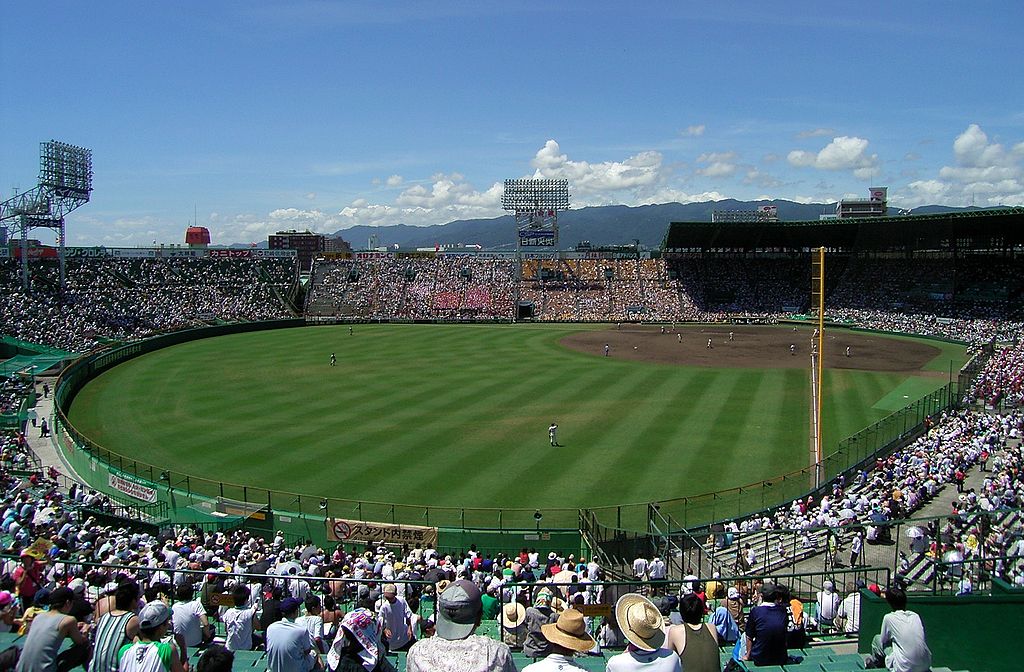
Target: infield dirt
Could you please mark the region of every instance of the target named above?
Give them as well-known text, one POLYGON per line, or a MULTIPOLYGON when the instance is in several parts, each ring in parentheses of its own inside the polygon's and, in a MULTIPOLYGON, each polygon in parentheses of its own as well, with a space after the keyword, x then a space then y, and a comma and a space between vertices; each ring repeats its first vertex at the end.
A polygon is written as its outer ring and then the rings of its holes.
MULTIPOLYGON (((687 366, 726 368, 807 368, 813 329, 780 326, 718 325, 676 327, 633 324, 596 331, 583 331, 565 337, 559 342, 569 349, 603 357, 605 344, 609 345, 609 356, 621 359, 687 366)), ((825 330, 825 368, 891 372, 918 372, 942 351, 937 347, 923 342, 889 338, 873 334, 853 332, 847 329, 825 330), (846 356, 846 347, 850 347, 850 356, 846 356)))

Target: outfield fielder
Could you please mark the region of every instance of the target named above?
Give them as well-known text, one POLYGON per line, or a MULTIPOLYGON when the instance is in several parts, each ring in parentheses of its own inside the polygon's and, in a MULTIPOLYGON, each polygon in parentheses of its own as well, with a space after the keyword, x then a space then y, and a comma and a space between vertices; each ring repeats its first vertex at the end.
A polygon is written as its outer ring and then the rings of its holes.
POLYGON ((330 358, 330 366, 336 366, 336 354, 332 352, 330 358))
POLYGON ((557 439, 557 431, 558 425, 554 422, 552 422, 549 427, 548 430, 550 445, 555 447, 559 446, 557 439))

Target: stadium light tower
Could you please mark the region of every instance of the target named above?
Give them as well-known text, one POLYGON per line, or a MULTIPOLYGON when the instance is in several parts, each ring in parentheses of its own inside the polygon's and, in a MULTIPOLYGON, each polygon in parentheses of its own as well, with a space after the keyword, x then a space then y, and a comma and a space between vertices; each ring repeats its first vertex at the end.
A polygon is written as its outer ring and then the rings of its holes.
POLYGON ((40 144, 40 166, 37 186, 0 203, 0 222, 14 221, 21 233, 21 263, 23 288, 28 290, 28 231, 38 228, 52 229, 57 236, 61 289, 65 287, 65 252, 66 236, 64 216, 88 202, 92 191, 92 152, 88 149, 52 140, 40 144))
POLYGON ((564 179, 505 179, 502 200, 503 209, 514 213, 517 229, 517 248, 528 247, 556 247, 558 239, 557 212, 569 209, 568 181, 564 179))

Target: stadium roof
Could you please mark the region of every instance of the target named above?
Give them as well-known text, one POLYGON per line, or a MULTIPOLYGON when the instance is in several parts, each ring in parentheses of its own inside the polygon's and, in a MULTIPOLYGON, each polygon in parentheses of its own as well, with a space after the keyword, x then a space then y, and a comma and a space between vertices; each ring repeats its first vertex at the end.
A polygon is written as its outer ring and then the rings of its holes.
POLYGON ((670 224, 662 246, 664 251, 707 251, 716 250, 751 251, 769 249, 801 250, 814 247, 824 247, 840 251, 903 251, 926 250, 964 251, 975 250, 1007 250, 1024 245, 1024 207, 937 214, 783 222, 742 222, 738 223, 674 222, 670 224))

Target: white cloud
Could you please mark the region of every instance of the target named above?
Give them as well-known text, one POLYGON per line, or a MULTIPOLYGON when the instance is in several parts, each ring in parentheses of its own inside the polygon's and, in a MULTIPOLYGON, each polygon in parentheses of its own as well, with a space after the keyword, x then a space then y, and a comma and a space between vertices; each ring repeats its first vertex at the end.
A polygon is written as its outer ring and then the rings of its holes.
POLYGON ((811 167, 822 170, 836 171, 843 170, 853 170, 855 176, 859 179, 869 178, 878 163, 877 154, 866 154, 869 141, 861 138, 845 136, 835 138, 818 153, 809 152, 802 150, 792 150, 787 156, 788 163, 796 167, 811 167))
POLYGON ((566 154, 562 153, 558 143, 554 140, 548 140, 531 161, 535 178, 565 178, 569 180, 571 193, 575 201, 577 197, 586 203, 588 197, 599 196, 598 200, 612 197, 611 192, 631 190, 656 184, 662 176, 662 155, 656 151, 643 151, 622 161, 609 161, 597 163, 570 160, 566 154))
POLYGON ((834 136, 834 129, 828 128, 816 128, 802 131, 797 133, 796 137, 802 139, 816 137, 823 137, 834 136))
POLYGON ((308 200, 315 200, 317 195, 316 192, 309 192, 305 194, 305 198, 308 200))
POLYGON ((696 161, 707 165, 697 170, 695 173, 709 177, 720 177, 731 176, 736 172, 738 167, 734 162, 736 155, 734 152, 713 153, 702 154, 697 157, 696 161))
POLYGON ((404 179, 401 175, 393 174, 386 179, 386 185, 389 187, 397 187, 404 183, 404 179))
POLYGON ((975 204, 980 206, 1024 204, 1024 142, 1019 142, 1008 150, 1002 144, 990 142, 986 133, 976 124, 971 124, 955 138, 952 145, 954 165, 947 165, 938 170, 938 179, 917 180, 907 185, 908 193, 896 196, 899 202, 908 207, 941 201, 951 205, 975 204))
POLYGON ((699 125, 692 125, 681 131, 681 135, 693 137, 698 137, 703 135, 706 129, 704 123, 699 125))

